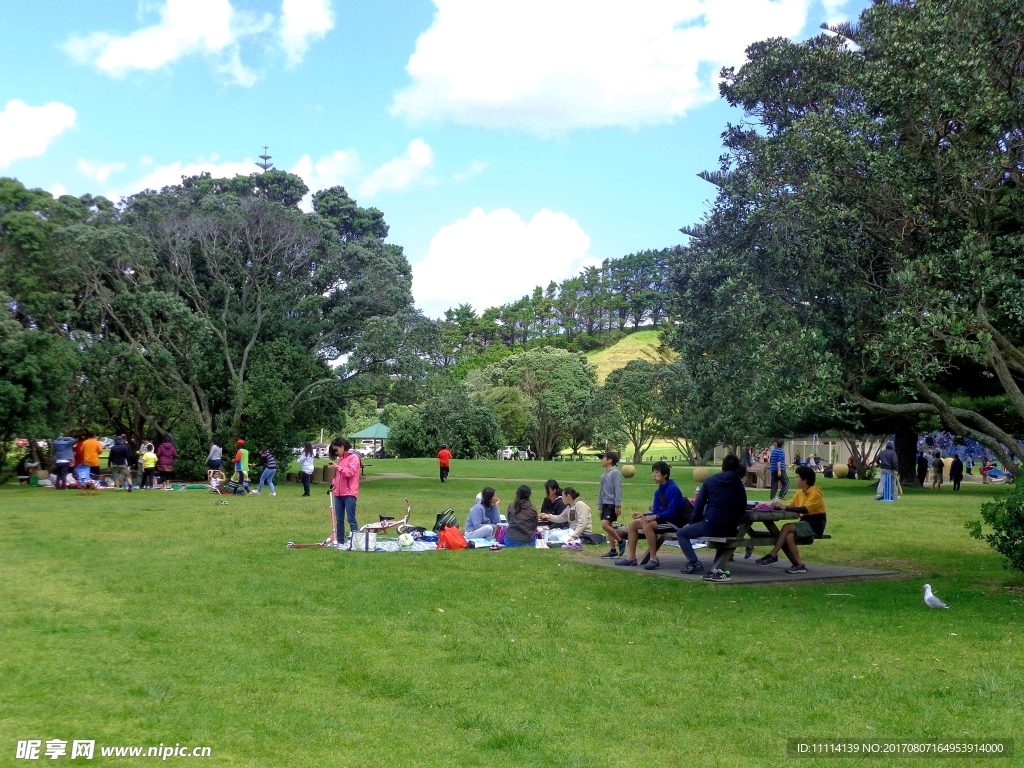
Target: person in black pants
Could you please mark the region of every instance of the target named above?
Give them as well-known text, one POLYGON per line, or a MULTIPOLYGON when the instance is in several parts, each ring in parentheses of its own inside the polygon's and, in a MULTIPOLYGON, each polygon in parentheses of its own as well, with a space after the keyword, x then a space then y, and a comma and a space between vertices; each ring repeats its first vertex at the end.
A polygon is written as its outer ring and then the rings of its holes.
POLYGON ((963 477, 964 464, 959 455, 958 454, 954 456, 950 466, 949 477, 952 482, 954 491, 959 491, 963 477))
POLYGON ((929 464, 929 462, 923 451, 918 451, 916 464, 917 476, 922 487, 924 486, 927 475, 929 464))

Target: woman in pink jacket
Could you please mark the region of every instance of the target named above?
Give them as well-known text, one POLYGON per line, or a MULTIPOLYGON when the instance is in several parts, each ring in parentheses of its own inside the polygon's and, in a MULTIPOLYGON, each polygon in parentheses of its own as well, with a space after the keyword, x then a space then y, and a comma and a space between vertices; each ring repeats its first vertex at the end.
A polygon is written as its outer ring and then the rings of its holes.
POLYGON ((332 442, 331 453, 337 460, 331 464, 337 466, 332 485, 336 525, 337 542, 346 542, 344 522, 346 516, 351 532, 357 531, 356 508, 359 487, 361 466, 358 454, 351 451, 351 444, 344 438, 338 437, 332 442))

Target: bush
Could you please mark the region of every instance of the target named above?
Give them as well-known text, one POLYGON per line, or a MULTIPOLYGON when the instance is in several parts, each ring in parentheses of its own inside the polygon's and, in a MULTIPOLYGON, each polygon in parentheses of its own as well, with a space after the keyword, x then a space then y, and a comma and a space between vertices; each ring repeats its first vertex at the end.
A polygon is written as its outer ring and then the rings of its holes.
POLYGON ((1024 574, 1024 487, 1015 487, 1012 491, 982 506, 982 520, 966 522, 966 529, 973 538, 985 541, 1005 558, 1004 565, 1010 569, 1024 574), (988 534, 982 534, 982 521, 993 530, 988 534))

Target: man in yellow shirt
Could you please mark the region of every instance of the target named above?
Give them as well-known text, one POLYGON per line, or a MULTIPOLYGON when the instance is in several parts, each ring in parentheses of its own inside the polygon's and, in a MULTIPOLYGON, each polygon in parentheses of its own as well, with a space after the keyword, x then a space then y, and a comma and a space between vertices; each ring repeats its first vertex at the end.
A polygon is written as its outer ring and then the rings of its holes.
POLYGON ((90 433, 88 437, 81 445, 83 466, 89 466, 92 479, 98 480, 100 473, 100 456, 103 451, 103 446, 94 433, 90 433))
POLYGON ((824 499, 821 489, 815 486, 816 475, 813 470, 805 466, 799 466, 796 470, 798 491, 788 505, 778 499, 773 502, 773 508, 800 513, 800 521, 795 525, 790 523, 783 526, 775 546, 770 554, 755 561, 758 565, 765 566, 778 562, 778 552, 784 548, 795 564, 785 570, 789 573, 807 573, 807 568, 801 559, 796 540, 798 535, 823 536, 827 519, 824 499))

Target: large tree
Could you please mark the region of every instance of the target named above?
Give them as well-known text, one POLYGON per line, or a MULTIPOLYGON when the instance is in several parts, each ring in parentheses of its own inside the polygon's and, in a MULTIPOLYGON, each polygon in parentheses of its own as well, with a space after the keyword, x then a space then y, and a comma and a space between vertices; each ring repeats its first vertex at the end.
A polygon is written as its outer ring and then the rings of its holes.
POLYGON ((620 415, 623 428, 633 447, 633 461, 640 463, 656 438, 667 435, 670 427, 663 419, 664 411, 662 404, 666 395, 665 391, 670 385, 670 368, 665 364, 657 364, 641 358, 629 362, 622 368, 612 371, 606 379, 604 386, 612 403, 620 415))
POLYGON ((516 387, 531 399, 531 417, 526 435, 540 457, 550 460, 562 441, 569 439, 575 416, 585 410, 597 387, 596 372, 583 353, 573 353, 553 347, 542 347, 512 356, 490 368, 487 373, 496 385, 516 387))
MULTIPOLYGON (((1017 471, 1009 452, 1024 456, 1024 448, 1014 436, 1024 414, 1021 318, 1024 278, 1022 259, 1024 137, 1024 6, 993 0, 875 2, 856 24, 799 44, 777 38, 750 46, 745 67, 724 70, 723 96, 746 113, 748 122, 728 128, 722 170, 704 177, 721 187, 713 210, 700 226, 686 230, 692 244, 676 261, 675 282, 681 292, 680 308, 715 326, 707 351, 714 357, 741 355, 752 374, 780 351, 789 356, 789 373, 772 387, 749 388, 757 403, 771 396, 794 407, 825 392, 831 397, 813 409, 840 422, 866 414, 902 423, 902 456, 912 455, 915 423, 923 415, 935 415, 953 432, 979 440, 1017 471), (1009 420, 969 406, 989 401, 1000 394, 1015 411, 1009 420)), ((676 342, 695 351, 704 342, 688 339, 692 326, 677 333, 676 342)))
POLYGON ((14 180, 0 180, 0 273, 13 298, 9 305, 14 321, 57 336, 79 349, 76 384, 91 407, 72 413, 80 426, 93 423, 140 438, 142 434, 189 433, 197 442, 249 432, 280 447, 307 428, 333 423, 326 413, 341 413, 345 397, 368 394, 384 394, 422 380, 425 356, 433 355, 435 326, 411 309, 411 272, 400 247, 385 242, 388 229, 379 210, 360 208, 340 186, 314 194, 312 213, 302 213, 297 205, 307 189, 297 176, 274 171, 222 180, 205 175, 183 179, 182 184, 137 194, 116 207, 101 198, 54 198, 41 190, 27 190, 14 180), (345 366, 331 367, 329 360, 345 359, 345 366))

